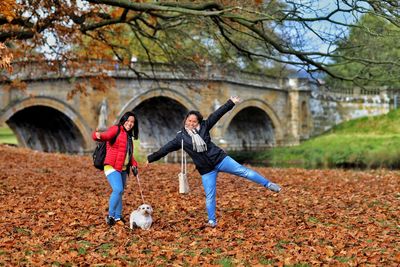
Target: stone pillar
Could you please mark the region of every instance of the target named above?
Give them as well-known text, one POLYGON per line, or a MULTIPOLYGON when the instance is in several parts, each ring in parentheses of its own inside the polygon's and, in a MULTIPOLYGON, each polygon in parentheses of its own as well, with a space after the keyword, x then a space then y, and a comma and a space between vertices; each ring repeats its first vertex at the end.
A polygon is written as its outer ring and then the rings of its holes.
POLYGON ((104 131, 107 129, 108 111, 108 107, 107 100, 104 98, 101 103, 100 105, 98 118, 98 122, 97 129, 100 131, 104 131))
POLYGON ((299 126, 301 105, 299 87, 298 83, 298 79, 294 78, 288 79, 288 97, 289 115, 288 113, 289 121, 287 131, 288 139, 286 143, 289 145, 298 145, 300 142, 300 131, 299 126))

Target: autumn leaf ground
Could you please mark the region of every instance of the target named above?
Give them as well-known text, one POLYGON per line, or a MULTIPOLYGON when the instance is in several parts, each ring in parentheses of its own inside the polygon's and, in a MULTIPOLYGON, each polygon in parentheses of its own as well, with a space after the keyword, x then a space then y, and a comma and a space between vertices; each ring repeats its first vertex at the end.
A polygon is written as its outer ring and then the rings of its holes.
MULTIPOLYGON (((275 194, 243 179, 221 173, 218 180, 217 213, 220 222, 217 228, 204 228, 206 217, 200 175, 190 167, 189 181, 192 191, 187 195, 179 195, 177 175, 180 165, 168 164, 154 164, 142 171, 140 175, 145 201, 153 205, 153 228, 148 231, 123 227, 109 227, 104 223, 110 189, 102 173, 94 169, 88 156, 73 156, 36 152, 19 148, 0 146, 0 238, 0 266, 81 266, 85 265, 108 266, 205 266, 210 265, 233 266, 259 266, 263 265, 284 266, 398 266, 400 262, 400 172, 380 170, 374 171, 315 170, 255 168, 260 172, 283 186, 283 193, 275 194)), ((125 217, 142 202, 136 180, 130 178, 124 195, 125 217)))

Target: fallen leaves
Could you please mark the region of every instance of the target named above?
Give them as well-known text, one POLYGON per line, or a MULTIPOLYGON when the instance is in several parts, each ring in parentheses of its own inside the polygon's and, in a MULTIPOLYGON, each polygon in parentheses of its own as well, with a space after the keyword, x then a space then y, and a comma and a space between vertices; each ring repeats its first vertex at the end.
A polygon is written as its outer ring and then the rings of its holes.
MULTIPOLYGON (((43 153, 0 145, 0 237, 0 265, 12 266, 23 265, 151 265, 173 266, 192 265, 223 265, 256 266, 269 265, 278 266, 302 264, 317 265, 352 266, 363 265, 396 266, 400 264, 400 185, 399 172, 381 170, 363 171, 282 169, 254 168, 259 172, 283 186, 282 194, 274 194, 259 186, 240 178, 221 173, 218 178, 217 206, 218 228, 205 228, 206 217, 204 195, 199 175, 193 172, 189 178, 191 192, 187 195, 179 195, 177 175, 181 166, 172 164, 153 164, 146 169, 139 169, 145 201, 154 206, 153 227, 148 231, 117 226, 110 228, 105 223, 110 188, 103 174, 92 167, 90 157, 43 153)), ((128 219, 129 213, 142 203, 136 179, 129 178, 124 197, 124 216, 128 219)))

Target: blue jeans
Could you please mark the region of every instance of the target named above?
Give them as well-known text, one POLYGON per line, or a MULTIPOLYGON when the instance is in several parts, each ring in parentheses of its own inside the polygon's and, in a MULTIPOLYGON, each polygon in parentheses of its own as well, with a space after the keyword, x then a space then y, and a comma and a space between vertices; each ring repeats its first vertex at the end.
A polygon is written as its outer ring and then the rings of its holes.
POLYGON ((217 176, 218 172, 223 172, 236 175, 242 177, 259 184, 265 187, 271 182, 255 171, 248 168, 240 164, 230 157, 226 156, 212 171, 202 175, 202 181, 205 192, 206 200, 206 208, 209 220, 216 221, 216 217, 215 213, 216 209, 216 184, 217 176))
POLYGON ((113 217, 116 219, 120 219, 122 216, 122 197, 126 183, 127 172, 123 171, 124 172, 113 171, 107 175, 107 179, 112 189, 112 192, 109 199, 109 216, 113 217))

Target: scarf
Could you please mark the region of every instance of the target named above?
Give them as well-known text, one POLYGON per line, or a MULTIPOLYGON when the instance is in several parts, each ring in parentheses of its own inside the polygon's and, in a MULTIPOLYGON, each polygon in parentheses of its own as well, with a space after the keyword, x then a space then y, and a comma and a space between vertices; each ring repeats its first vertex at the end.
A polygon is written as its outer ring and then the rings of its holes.
POLYGON ((201 137, 197 132, 195 129, 193 129, 191 130, 185 127, 185 129, 191 138, 192 138, 193 150, 197 152, 202 152, 207 151, 207 146, 203 139, 201 137))

